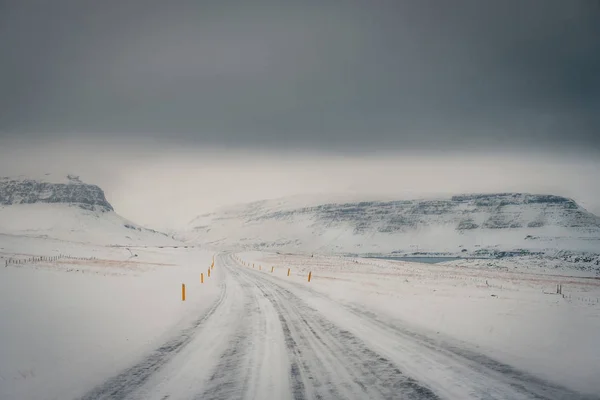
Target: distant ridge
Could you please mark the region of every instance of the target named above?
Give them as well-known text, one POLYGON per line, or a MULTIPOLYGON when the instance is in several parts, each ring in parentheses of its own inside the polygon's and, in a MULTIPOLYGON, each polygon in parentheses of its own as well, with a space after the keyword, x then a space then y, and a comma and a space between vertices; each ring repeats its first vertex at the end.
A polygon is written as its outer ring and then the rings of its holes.
POLYGON ((187 240, 220 246, 297 251, 315 251, 358 254, 373 253, 388 254, 414 251, 443 252, 454 254, 475 254, 486 247, 511 251, 515 249, 552 250, 595 249, 600 243, 600 218, 582 208, 572 199, 550 194, 508 193, 460 194, 445 198, 412 200, 364 201, 315 203, 309 200, 305 206, 297 197, 260 201, 221 209, 213 213, 203 215, 193 220, 184 236, 187 240))

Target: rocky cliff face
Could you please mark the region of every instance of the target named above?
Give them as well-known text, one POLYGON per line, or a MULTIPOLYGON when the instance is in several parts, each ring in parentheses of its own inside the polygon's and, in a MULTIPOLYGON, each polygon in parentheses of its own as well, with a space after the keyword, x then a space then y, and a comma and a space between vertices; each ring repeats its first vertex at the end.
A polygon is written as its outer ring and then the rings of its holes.
POLYGON ((98 186, 82 183, 77 176, 69 175, 65 181, 60 183, 55 183, 24 178, 12 178, 6 177, 0 178, 0 205, 28 204, 43 203, 62 203, 77 206, 84 209, 104 212, 113 211, 113 207, 106 199, 103 191, 98 186))

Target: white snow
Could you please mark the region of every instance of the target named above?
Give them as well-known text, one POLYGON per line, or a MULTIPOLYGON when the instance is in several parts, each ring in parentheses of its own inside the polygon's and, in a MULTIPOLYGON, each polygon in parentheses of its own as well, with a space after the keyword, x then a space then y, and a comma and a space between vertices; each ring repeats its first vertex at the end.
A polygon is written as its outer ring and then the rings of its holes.
MULTIPOLYGON (((368 205, 357 211, 358 203, 348 204, 338 197, 336 204, 318 202, 316 198, 296 197, 250 203, 233 207, 227 207, 194 219, 180 237, 192 243, 203 243, 234 251, 246 250, 283 251, 298 253, 345 254, 389 254, 393 252, 443 252, 457 255, 466 249, 470 255, 482 249, 510 251, 517 249, 527 249, 534 252, 552 253, 561 250, 574 250, 584 252, 597 252, 600 244, 600 230, 597 217, 571 203, 560 204, 528 203, 523 195, 514 195, 516 204, 499 207, 479 204, 476 200, 454 201, 439 199, 405 201, 405 206, 388 204, 368 205), (497 217, 509 225, 513 221, 518 227, 504 227, 500 229, 485 226, 497 217), (458 229, 460 221, 471 220, 480 227, 474 229, 458 229), (527 227, 531 223, 544 222, 542 227, 527 227)), ((503 194, 499 194, 494 201, 500 205, 503 194)))
POLYGON ((55 251, 79 257, 97 257, 92 261, 67 260, 33 263, 18 266, 0 267, 0 399, 67 399, 77 397, 164 343, 176 331, 186 327, 213 302, 219 291, 218 275, 200 285, 200 271, 206 274, 213 253, 191 248, 131 248, 138 257, 132 257, 128 249, 97 246, 35 238, 0 236, 1 257, 21 257, 25 254, 38 256, 53 255, 55 251), (181 283, 186 283, 187 300, 181 301, 181 283))
MULTIPOLYGON (((465 346, 540 377, 591 394, 600 394, 600 347, 596 345, 600 334, 600 279, 544 273, 516 262, 506 269, 485 267, 472 261, 453 262, 449 265, 426 264, 370 259, 247 252, 238 254, 244 260, 288 284, 306 285, 308 273, 312 272, 310 287, 342 303, 348 303, 366 307, 384 319, 396 320, 439 339, 458 340, 465 346), (564 297, 556 294, 556 284, 561 284, 564 297), (291 268, 292 278, 286 278, 287 268, 291 268), (273 265, 275 269, 274 275, 269 273, 273 265)), ((317 305, 311 297, 305 297, 307 303, 317 305)))
MULTIPOLYGON (((600 393, 600 280, 597 276, 599 256, 592 254, 600 243, 598 219, 567 199, 555 202, 526 195, 502 194, 483 199, 413 202, 370 205, 343 204, 306 209, 325 204, 315 196, 263 201, 229 208, 195 219, 184 243, 172 237, 139 226, 105 207, 86 207, 89 202, 18 204, 22 199, 28 201, 26 185, 11 205, 0 206, 0 399, 86 399, 295 398, 425 398, 434 393, 444 399, 579 398, 581 393, 596 396, 600 393), (494 250, 539 249, 546 253, 492 260, 462 260, 433 264, 335 256, 340 253, 443 252, 459 254, 485 248, 494 250), (483 229, 457 229, 466 219, 483 229), (182 283, 186 288, 186 301, 182 301, 182 283)), ((38 176, 37 182, 82 184, 76 176, 38 176)), ((39 189, 36 199, 48 200, 52 193, 39 189)))
POLYGON ((36 203, 38 204, 20 204, 5 206, 0 206, 0 234, 15 235, 57 239, 72 242, 88 243, 110 245, 176 245, 180 243, 165 235, 142 228, 114 212, 106 212, 85 210, 74 205, 36 203))
MULTIPOLYGON (((333 393, 353 398, 384 398, 386 388, 407 376, 444 398, 480 398, 484 393, 493 398, 531 398, 514 384, 519 378, 492 370, 487 364, 448 350, 453 348, 480 354, 556 385, 593 396, 600 392, 600 346, 600 281, 589 272, 566 269, 535 258, 457 261, 437 265, 320 255, 302 255, 253 252, 219 254, 210 280, 207 275, 214 251, 184 244, 150 231, 124 228, 124 219, 113 213, 98 213, 62 205, 33 204, 0 208, 0 399, 32 399, 111 398, 113 391, 122 398, 142 399, 225 398, 293 398, 296 393, 324 396, 333 393), (69 255, 55 261, 31 261, 32 257, 48 257, 69 255), (255 268, 239 266, 234 257, 255 264, 255 268), (400 369, 384 379, 377 375, 376 366, 384 373, 400 369), (181 301, 181 283, 186 283, 186 302, 181 301), (369 386, 356 381, 381 379, 369 386), (563 295, 556 295, 556 285, 561 283, 563 295), (200 273, 205 273, 205 284, 200 284, 200 273), (433 339, 429 344, 420 337, 433 339)), ((327 241, 347 240, 348 230, 328 230, 327 241)), ((275 225, 256 226, 263 236, 278 236, 275 225)), ((538 389, 545 387, 527 377, 523 380, 538 389)))

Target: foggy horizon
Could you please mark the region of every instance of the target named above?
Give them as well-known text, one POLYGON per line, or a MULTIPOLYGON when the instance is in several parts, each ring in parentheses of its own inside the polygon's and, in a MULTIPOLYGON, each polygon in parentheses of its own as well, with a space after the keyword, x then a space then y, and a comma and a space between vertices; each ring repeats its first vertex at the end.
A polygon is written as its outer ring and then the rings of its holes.
POLYGON ((99 3, 62 0, 53 2, 4 2, 0 7, 0 151, 0 175, 74 173, 103 188, 118 213, 141 224, 163 228, 176 225, 219 206, 306 193, 339 193, 360 196, 422 197, 462 193, 523 192, 555 194, 573 198, 590 211, 600 215, 600 89, 600 4, 592 1, 405 1, 344 2, 316 1, 288 4, 263 0, 244 5, 233 1, 203 2, 112 1, 99 3))

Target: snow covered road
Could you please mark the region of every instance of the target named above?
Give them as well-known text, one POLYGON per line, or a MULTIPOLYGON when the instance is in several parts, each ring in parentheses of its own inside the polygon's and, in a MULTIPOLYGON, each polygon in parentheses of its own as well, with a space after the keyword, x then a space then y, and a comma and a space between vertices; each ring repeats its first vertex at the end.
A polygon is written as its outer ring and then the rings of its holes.
POLYGON ((552 384, 455 344, 426 336, 394 322, 387 321, 368 309, 337 301, 311 289, 310 284, 274 276, 268 272, 242 266, 230 255, 219 255, 214 272, 221 289, 217 300, 188 327, 181 331, 138 363, 88 392, 83 399, 404 399, 581 399, 585 397, 560 386, 552 384))

